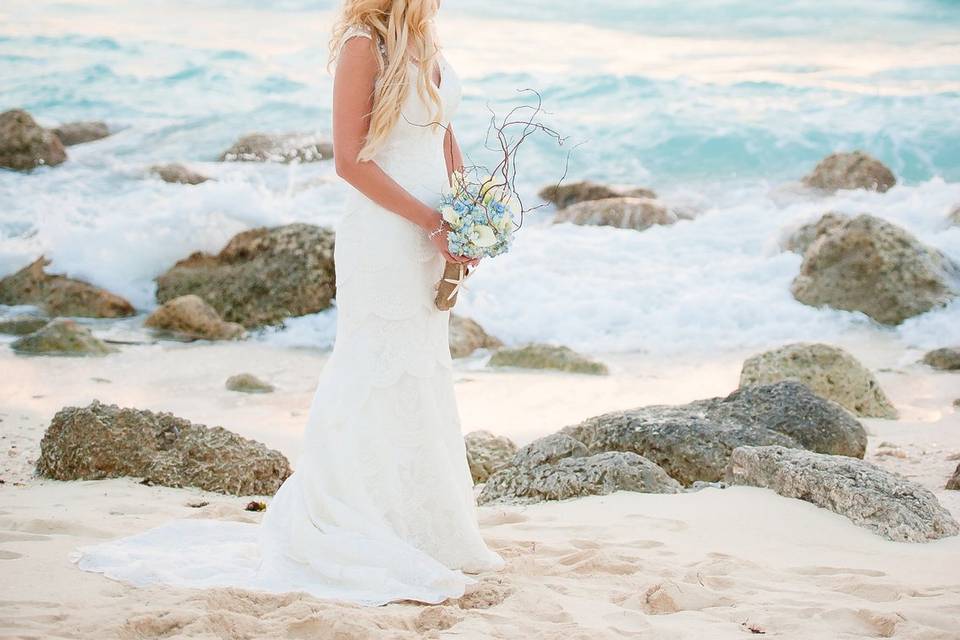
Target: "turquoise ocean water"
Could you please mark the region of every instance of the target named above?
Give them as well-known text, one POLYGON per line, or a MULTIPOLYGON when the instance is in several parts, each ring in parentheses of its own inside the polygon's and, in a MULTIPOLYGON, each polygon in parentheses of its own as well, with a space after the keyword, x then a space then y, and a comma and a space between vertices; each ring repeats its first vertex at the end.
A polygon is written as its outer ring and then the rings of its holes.
MULTIPOLYGON (((543 96, 548 122, 569 138, 563 149, 544 138, 531 140, 522 151, 519 185, 527 198, 559 175, 567 149, 573 149, 569 176, 653 187, 665 201, 696 210, 697 219, 643 232, 549 224, 549 209, 532 214, 514 253, 483 265, 462 308, 509 342, 543 338, 593 350, 676 350, 763 345, 877 329, 857 314, 810 309, 792 300, 787 289, 801 259, 776 249, 783 232, 828 210, 866 211, 888 218, 960 261, 960 229, 943 227, 948 210, 960 202, 960 2, 918 0, 811 2, 616 0, 547 0, 473 2, 444 0, 440 22, 445 50, 464 81, 464 101, 454 122, 463 147, 478 163, 491 160, 481 147, 490 108, 501 114, 520 99, 519 89, 534 88, 543 96), (887 194, 849 193, 814 199, 791 186, 825 154, 858 147, 890 165, 901 183, 887 194)), ((146 310, 152 307, 152 277, 195 249, 216 250, 234 233, 250 226, 302 220, 324 224, 337 219, 346 189, 328 166, 222 165, 214 160, 237 136, 249 131, 329 131, 331 81, 324 64, 333 2, 296 0, 5 1, 0 7, 0 110, 22 106, 44 123, 102 118, 118 133, 104 140, 70 149, 68 164, 26 175, 0 171, 0 275, 11 272, 43 252, 54 260, 53 267, 118 291, 146 310), (146 176, 145 167, 166 160, 184 162, 219 179, 198 187, 168 185, 146 176)), ((960 306, 954 305, 888 331, 912 347, 960 340, 960 306)), ((290 344, 329 345, 334 312, 292 322, 287 332, 267 337, 290 344)))

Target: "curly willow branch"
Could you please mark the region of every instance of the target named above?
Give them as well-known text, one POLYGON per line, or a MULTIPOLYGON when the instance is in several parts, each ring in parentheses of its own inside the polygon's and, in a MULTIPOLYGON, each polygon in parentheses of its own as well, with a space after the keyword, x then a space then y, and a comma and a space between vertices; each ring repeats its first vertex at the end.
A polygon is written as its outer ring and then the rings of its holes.
MULTIPOLYGON (((563 146, 567 139, 552 128, 539 121, 539 115, 547 113, 543 108, 541 95, 536 89, 519 89, 517 93, 529 93, 535 95, 535 104, 518 105, 510 110, 499 123, 496 115, 488 103, 486 108, 490 113, 490 121, 484 137, 484 148, 498 153, 500 159, 491 171, 484 165, 474 164, 464 165, 464 171, 472 175, 489 175, 493 181, 489 188, 503 187, 515 196, 520 205, 520 220, 515 229, 521 228, 524 214, 546 205, 542 203, 532 207, 525 207, 515 185, 516 176, 518 172, 518 162, 519 150, 524 141, 532 135, 539 132, 553 138, 559 146, 563 146), (512 133, 518 129, 520 133, 512 133)), ((556 184, 558 188, 566 178, 568 172, 570 157, 577 144, 566 153, 563 172, 556 184)), ((440 122, 432 122, 421 124, 412 122, 403 115, 404 120, 414 126, 424 127, 439 126, 449 133, 450 127, 440 122)), ((445 135, 448 145, 446 151, 451 158, 453 154, 453 137, 445 135)))

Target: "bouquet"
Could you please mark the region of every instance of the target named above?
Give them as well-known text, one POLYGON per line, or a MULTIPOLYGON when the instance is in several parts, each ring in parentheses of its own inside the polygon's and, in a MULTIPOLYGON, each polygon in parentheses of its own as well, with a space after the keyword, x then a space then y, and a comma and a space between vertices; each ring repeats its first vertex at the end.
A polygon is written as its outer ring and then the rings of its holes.
POLYGON ((489 175, 477 181, 469 180, 466 170, 454 172, 451 177, 452 185, 443 192, 439 209, 444 221, 448 222, 448 249, 451 254, 473 258, 482 257, 493 257, 509 250, 517 224, 513 221, 519 218, 519 200, 504 181, 498 183, 489 175))
MULTIPOLYGON (((448 252, 453 255, 471 258, 494 257, 510 250, 516 229, 520 228, 525 210, 513 186, 516 169, 516 155, 521 143, 534 131, 542 131, 553 137, 562 145, 563 139, 555 132, 535 119, 542 110, 537 93, 538 103, 534 106, 523 106, 513 109, 500 124, 493 116, 487 136, 488 143, 493 132, 500 146, 491 149, 500 152, 501 159, 493 172, 488 173, 477 165, 454 171, 450 178, 450 185, 442 191, 438 209, 443 219, 449 226, 447 233, 448 252), (512 138, 507 135, 508 129, 521 127, 520 135, 512 138), (532 115, 526 119, 514 117, 525 109, 532 110, 532 115)), ((471 272, 464 263, 447 262, 443 275, 437 286, 436 306, 443 311, 454 307, 458 292, 471 272)))

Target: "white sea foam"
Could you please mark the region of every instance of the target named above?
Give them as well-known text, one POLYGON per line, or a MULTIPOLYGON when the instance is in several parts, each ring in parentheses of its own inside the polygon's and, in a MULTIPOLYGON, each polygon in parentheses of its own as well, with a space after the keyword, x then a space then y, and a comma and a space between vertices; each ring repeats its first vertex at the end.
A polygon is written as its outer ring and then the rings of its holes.
MULTIPOLYGON (((552 120, 571 140, 560 150, 544 139, 531 139, 523 152, 519 185, 527 201, 562 170, 565 151, 577 142, 569 176, 653 186, 668 203, 691 205, 700 212, 695 220, 643 231, 550 224, 549 208, 529 215, 512 254, 483 263, 456 311, 473 317, 506 342, 553 341, 589 351, 682 351, 761 346, 794 340, 831 339, 847 332, 883 332, 919 348, 960 342, 960 305, 933 311, 892 329, 879 327, 860 314, 807 307, 792 299, 788 289, 802 258, 778 249, 783 233, 830 210, 872 213, 895 222, 960 262, 960 228, 944 226, 947 211, 960 202, 960 128, 954 116, 958 87, 956 21, 894 0, 873 14, 863 0, 787 10, 753 0, 700 8, 705 14, 671 2, 644 0, 629 10, 606 0, 586 11, 574 0, 550 2, 555 12, 577 20, 544 20, 542 2, 525 5, 496 0, 482 11, 453 1, 446 3, 441 25, 450 59, 464 77, 465 96, 455 124, 463 147, 480 160, 488 103, 502 115, 523 87, 540 88, 552 120), (855 190, 819 199, 785 184, 802 176, 823 154, 861 146, 890 164, 902 183, 884 195, 855 190), (833 37, 818 27, 821 18, 842 21, 847 37, 833 37), (476 37, 454 38, 466 28, 476 37)), ((330 80, 323 68, 332 1, 290 0, 266 6, 244 0, 172 3, 161 13, 155 5, 108 0, 79 4, 14 0, 0 25, 0 109, 24 105, 46 125, 70 119, 103 118, 118 132, 105 140, 70 148, 67 164, 26 175, 0 171, 0 276, 16 270, 43 253, 53 260, 50 269, 88 280, 129 298, 142 311, 155 306, 153 278, 195 250, 217 252, 235 233, 251 227, 302 221, 328 225, 337 219, 347 190, 327 163, 300 166, 214 162, 216 156, 243 132, 329 129, 330 80), (216 179, 200 186, 167 185, 145 173, 150 163, 180 161, 216 179)), ((289 320, 285 331, 267 330, 260 338, 290 346, 328 347, 334 336, 336 312, 289 320)))

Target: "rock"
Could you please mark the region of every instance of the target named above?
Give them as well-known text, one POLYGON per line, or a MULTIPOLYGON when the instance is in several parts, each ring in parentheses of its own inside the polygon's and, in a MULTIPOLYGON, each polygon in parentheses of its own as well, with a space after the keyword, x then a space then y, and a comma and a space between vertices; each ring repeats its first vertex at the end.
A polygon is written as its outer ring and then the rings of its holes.
POLYGON ((800 448, 800 444, 790 437, 767 428, 711 419, 698 413, 696 409, 687 407, 651 406, 631 410, 610 413, 591 418, 577 425, 566 427, 560 431, 585 444, 590 454, 608 451, 624 451, 636 453, 659 465, 671 477, 687 487, 697 481, 714 482, 721 480, 731 453, 737 447, 749 444, 758 445, 780 445, 800 448))
POLYGON ((602 375, 606 375, 608 371, 606 365, 589 359, 566 347, 533 343, 520 348, 510 349, 501 349, 494 353, 489 362, 489 366, 504 366, 534 369, 553 369, 568 372, 602 375))
POLYGON ((781 245, 782 249, 803 255, 819 236, 823 234, 842 223, 849 220, 849 216, 834 212, 828 212, 817 221, 805 224, 795 230, 781 245))
POLYGON ((862 424, 842 406, 817 394, 806 385, 792 380, 786 380, 767 384, 756 384, 742 387, 724 398, 714 398, 691 403, 688 407, 701 410, 706 417, 720 421, 731 421, 748 426, 762 427, 789 436, 804 448, 819 453, 863 458, 866 450, 867 434, 862 424))
POLYGON ((331 230, 313 225, 298 223, 279 227, 251 229, 234 236, 220 253, 214 256, 199 251, 180 261, 157 279, 157 300, 162 303, 185 294, 196 294, 213 306, 224 320, 241 324, 246 328, 279 324, 287 317, 314 313, 328 308, 335 293, 335 280, 333 258, 334 234, 331 230))
POLYGON ((41 453, 35 468, 41 476, 59 480, 90 480, 128 476, 143 478, 146 483, 175 487, 192 487, 234 495, 272 495, 291 473, 289 462, 282 454, 218 426, 210 427, 193 423, 169 414, 107 405, 95 400, 87 407, 66 407, 56 413, 41 442, 41 453))
POLYGON ((228 378, 224 386, 229 390, 246 393, 270 393, 276 390, 274 386, 258 378, 252 374, 246 373, 241 373, 228 378))
POLYGON ((958 398, 953 401, 953 406, 957 408, 960 408, 960 398, 958 398))
POLYGON ((584 444, 567 434, 558 432, 537 439, 516 452, 511 462, 515 466, 530 468, 546 464, 553 464, 564 458, 573 457, 588 457, 590 453, 584 444))
POLYGON ((0 114, 0 167, 21 171, 26 171, 44 165, 55 166, 65 161, 67 157, 63 144, 57 136, 38 125, 28 112, 18 109, 13 109, 0 114))
POLYGON ((925 364, 937 369, 954 371, 960 369, 960 347, 947 347, 934 350, 926 353, 922 361, 925 364))
POLYGON ((863 189, 884 192, 896 184, 896 178, 888 168, 876 159, 861 151, 844 153, 834 153, 821 160, 810 174, 802 180, 808 186, 833 192, 840 189, 863 189))
POLYGON ((799 274, 792 283, 792 293, 799 302, 814 306, 827 306, 837 309, 861 312, 883 324, 896 325, 906 319, 943 305, 957 296, 960 291, 960 267, 938 250, 925 246, 905 230, 871 215, 862 214, 834 226, 820 235, 807 250, 799 274))
POLYGON ((215 309, 197 295, 189 294, 169 300, 151 314, 145 322, 145 326, 162 331, 169 332, 192 339, 223 340, 237 339, 245 336, 246 332, 242 325, 222 320, 215 309))
POLYGON ((959 534, 960 528, 949 512, 940 505, 932 493, 918 484, 900 476, 883 470, 867 462, 848 457, 827 455, 806 451, 773 446, 761 447, 742 447, 734 450, 726 475, 727 481, 733 484, 768 488, 785 497, 801 499, 844 516, 854 523, 890 540, 905 542, 925 542, 959 534))
POLYGON ((81 121, 77 122, 65 123, 51 130, 60 140, 64 146, 70 146, 104 138, 110 135, 109 129, 105 123, 100 121, 81 121))
POLYGON ((945 486, 945 489, 950 490, 960 490, 960 465, 958 465, 953 474, 945 486))
POLYGON ((0 334, 17 335, 24 335, 35 332, 43 327, 49 322, 49 318, 33 316, 16 316, 8 318, 0 319, 0 334))
POLYGON ((607 451, 630 451, 646 457, 660 466, 672 477, 688 487, 696 482, 716 482, 722 479, 731 453, 736 447, 748 445, 778 445, 794 448, 808 447, 817 451, 862 457, 866 446, 866 433, 861 424, 839 405, 819 397, 798 382, 786 381, 770 385, 759 385, 738 390, 725 397, 708 398, 677 406, 656 405, 604 414, 565 428, 560 431, 585 445, 589 454, 607 451))
POLYGON ((45 272, 43 267, 51 262, 42 256, 16 273, 0 280, 0 304, 13 305, 35 305, 51 316, 68 316, 114 318, 134 315, 135 311, 132 305, 123 298, 82 281, 59 275, 50 275, 45 272))
POLYGON ((151 172, 157 175, 164 181, 170 183, 176 183, 192 185, 196 185, 211 180, 207 176, 197 173, 178 163, 170 163, 172 164, 155 165, 150 168, 151 172))
POLYGON ((580 225, 610 226, 638 230, 643 230, 655 225, 669 225, 674 223, 680 218, 675 214, 654 200, 632 197, 619 197, 582 202, 557 211, 554 223, 569 222, 580 225))
POLYGON ((620 490, 648 493, 678 493, 682 488, 659 467, 648 459, 630 452, 607 452, 594 455, 562 458, 554 464, 546 464, 530 467, 511 466, 497 472, 487 480, 477 499, 478 504, 487 504, 495 502, 528 503, 549 500, 558 500, 591 495, 604 495, 620 490))
POLYGON ((313 134, 301 133, 273 134, 254 133, 243 136, 219 157, 221 161, 292 162, 312 162, 333 158, 333 144, 313 134))
POLYGON ((486 333, 478 323, 471 319, 451 313, 449 320, 449 339, 451 355, 455 358, 460 358, 468 356, 478 349, 495 349, 504 345, 500 340, 486 333))
POLYGON ((464 438, 468 462, 474 484, 485 482, 490 475, 509 465, 517 449, 516 445, 508 438, 503 436, 497 436, 485 430, 479 430, 468 433, 464 438))
POLYGON ((957 205, 949 214, 947 219, 948 225, 955 226, 960 226, 960 205, 957 205))
POLYGON ((768 384, 782 380, 798 380, 811 389, 815 394, 838 403, 859 416, 896 419, 898 413, 883 391, 871 372, 846 351, 830 345, 819 343, 794 343, 752 356, 744 362, 740 377, 740 386, 759 384, 768 384))
POLYGON ((35 354, 81 356, 100 356, 109 354, 116 350, 94 336, 89 329, 78 325, 75 321, 61 318, 53 320, 37 331, 23 336, 11 343, 11 348, 16 352, 22 354, 35 354))
POLYGON ((658 196, 650 189, 640 188, 618 189, 605 185, 589 181, 581 181, 572 183, 557 185, 551 185, 544 188, 538 194, 540 198, 555 205, 558 210, 580 202, 627 196, 654 199, 658 196))

